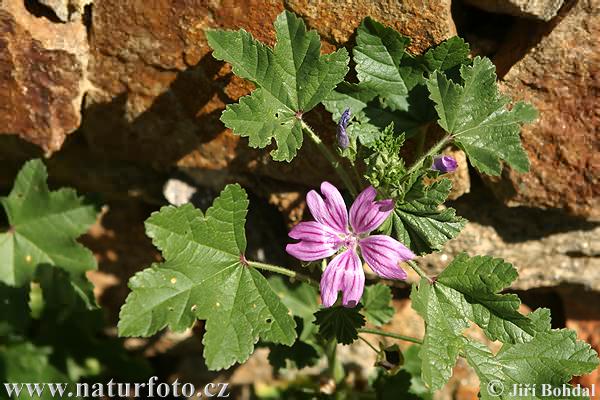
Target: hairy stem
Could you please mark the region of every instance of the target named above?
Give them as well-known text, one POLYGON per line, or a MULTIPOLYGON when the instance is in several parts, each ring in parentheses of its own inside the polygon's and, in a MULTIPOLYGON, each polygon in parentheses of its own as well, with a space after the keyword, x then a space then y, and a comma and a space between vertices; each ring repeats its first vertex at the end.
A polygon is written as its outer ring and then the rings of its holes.
POLYGON ((421 157, 423 153, 426 140, 427 132, 429 125, 430 124, 426 124, 425 126, 420 129, 420 133, 419 134, 416 138, 416 151, 417 157, 421 157))
POLYGON ((255 268, 276 273, 295 279, 301 280, 306 282, 314 286, 319 287, 319 284, 311 278, 303 274, 278 266, 270 264, 254 261, 248 261, 248 265, 255 268))
POLYGON ((427 279, 430 284, 434 282, 433 281, 415 262, 411 260, 408 260, 407 263, 421 278, 427 279))
POLYGON ((423 344, 422 340, 417 338, 412 337, 385 331, 377 329, 367 328, 359 328, 357 332, 374 334, 393 338, 418 344, 423 344))
POLYGON ((362 336, 358 335, 358 338, 367 344, 371 349, 377 353, 379 353, 379 350, 366 339, 362 336))
POLYGON ((437 143, 432 147, 424 154, 417 159, 406 172, 402 179, 403 180, 410 176, 414 172, 419 169, 425 160, 429 157, 434 155, 440 151, 447 144, 452 141, 453 137, 450 135, 446 135, 437 143))
POLYGON ((358 193, 350 177, 342 165, 340 161, 327 147, 319 137, 306 122, 302 121, 302 126, 307 135, 311 140, 317 147, 322 154, 329 162, 335 170, 338 175, 341 179, 344 184, 351 194, 355 197, 358 193))

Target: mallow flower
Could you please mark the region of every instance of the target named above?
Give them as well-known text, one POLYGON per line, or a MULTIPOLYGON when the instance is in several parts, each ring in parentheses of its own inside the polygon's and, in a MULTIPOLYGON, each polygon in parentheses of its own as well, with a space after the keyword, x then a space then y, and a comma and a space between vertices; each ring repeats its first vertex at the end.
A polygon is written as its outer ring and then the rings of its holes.
POLYGON ((432 169, 438 171, 442 173, 449 173, 453 172, 457 169, 458 165, 457 161, 451 156, 440 155, 433 158, 432 169))
POLYGON ((362 297, 364 287, 365 277, 359 253, 374 272, 383 278, 405 280, 407 276, 406 272, 398 266, 401 262, 415 258, 415 254, 401 243, 386 235, 371 235, 371 232, 379 227, 393 211, 394 205, 392 200, 375 201, 376 190, 371 186, 362 191, 357 197, 348 212, 342 196, 336 187, 328 182, 322 182, 321 187, 322 196, 313 189, 307 195, 307 204, 315 221, 301 222, 289 232, 289 236, 300 241, 286 246, 286 250, 289 254, 303 261, 315 261, 329 257, 340 251, 329 263, 323 273, 320 284, 321 298, 324 307, 330 307, 336 302, 339 290, 343 292, 342 303, 345 307, 354 307, 362 297))

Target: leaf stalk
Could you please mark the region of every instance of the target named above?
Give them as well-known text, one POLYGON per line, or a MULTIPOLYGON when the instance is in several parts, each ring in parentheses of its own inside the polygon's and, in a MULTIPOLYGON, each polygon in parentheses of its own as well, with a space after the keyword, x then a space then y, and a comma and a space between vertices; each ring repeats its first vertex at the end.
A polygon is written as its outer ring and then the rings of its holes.
POLYGON ((371 328, 359 328, 357 332, 374 334, 382 336, 389 337, 401 340, 418 344, 422 344, 423 343, 421 339, 416 338, 409 336, 399 334, 371 328))
POLYGON ((444 136, 440 141, 433 146, 424 154, 417 159, 411 166, 404 175, 401 179, 403 181, 413 173, 420 168, 424 161, 429 157, 434 155, 439 152, 442 148, 453 140, 453 136, 449 134, 444 136))
POLYGON ((340 161, 327 147, 320 138, 305 121, 301 120, 302 127, 307 135, 310 139, 317 147, 323 156, 327 159, 334 169, 346 187, 353 197, 356 197, 358 193, 350 177, 347 173, 340 161))
POLYGON ((270 264, 254 261, 247 261, 248 265, 255 268, 267 271, 276 273, 295 279, 303 281, 319 288, 319 284, 310 277, 292 270, 286 269, 286 268, 270 264))
POLYGON ((414 261, 408 259, 407 263, 420 277, 425 279, 431 284, 434 282, 433 279, 428 276, 414 261))

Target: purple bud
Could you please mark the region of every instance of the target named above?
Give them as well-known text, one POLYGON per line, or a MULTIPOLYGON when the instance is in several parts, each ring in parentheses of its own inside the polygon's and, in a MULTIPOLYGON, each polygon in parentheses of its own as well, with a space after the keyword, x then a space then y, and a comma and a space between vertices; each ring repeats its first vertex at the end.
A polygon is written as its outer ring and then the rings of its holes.
POLYGON ((431 168, 442 173, 448 173, 453 172, 457 169, 458 165, 457 161, 453 157, 440 155, 435 157, 431 168))
POLYGON ((351 112, 349 108, 346 108, 341 117, 338 123, 337 130, 337 138, 338 146, 343 149, 349 148, 350 141, 346 131, 348 125, 351 118, 351 112))

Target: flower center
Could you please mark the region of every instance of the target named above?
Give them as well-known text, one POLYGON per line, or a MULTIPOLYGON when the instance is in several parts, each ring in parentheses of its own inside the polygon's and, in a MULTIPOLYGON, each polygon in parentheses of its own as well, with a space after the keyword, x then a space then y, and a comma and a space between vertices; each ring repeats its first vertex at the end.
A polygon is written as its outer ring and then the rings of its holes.
POLYGON ((351 233, 341 238, 343 241, 343 245, 347 248, 352 249, 356 249, 357 244, 359 239, 355 234, 351 233))

